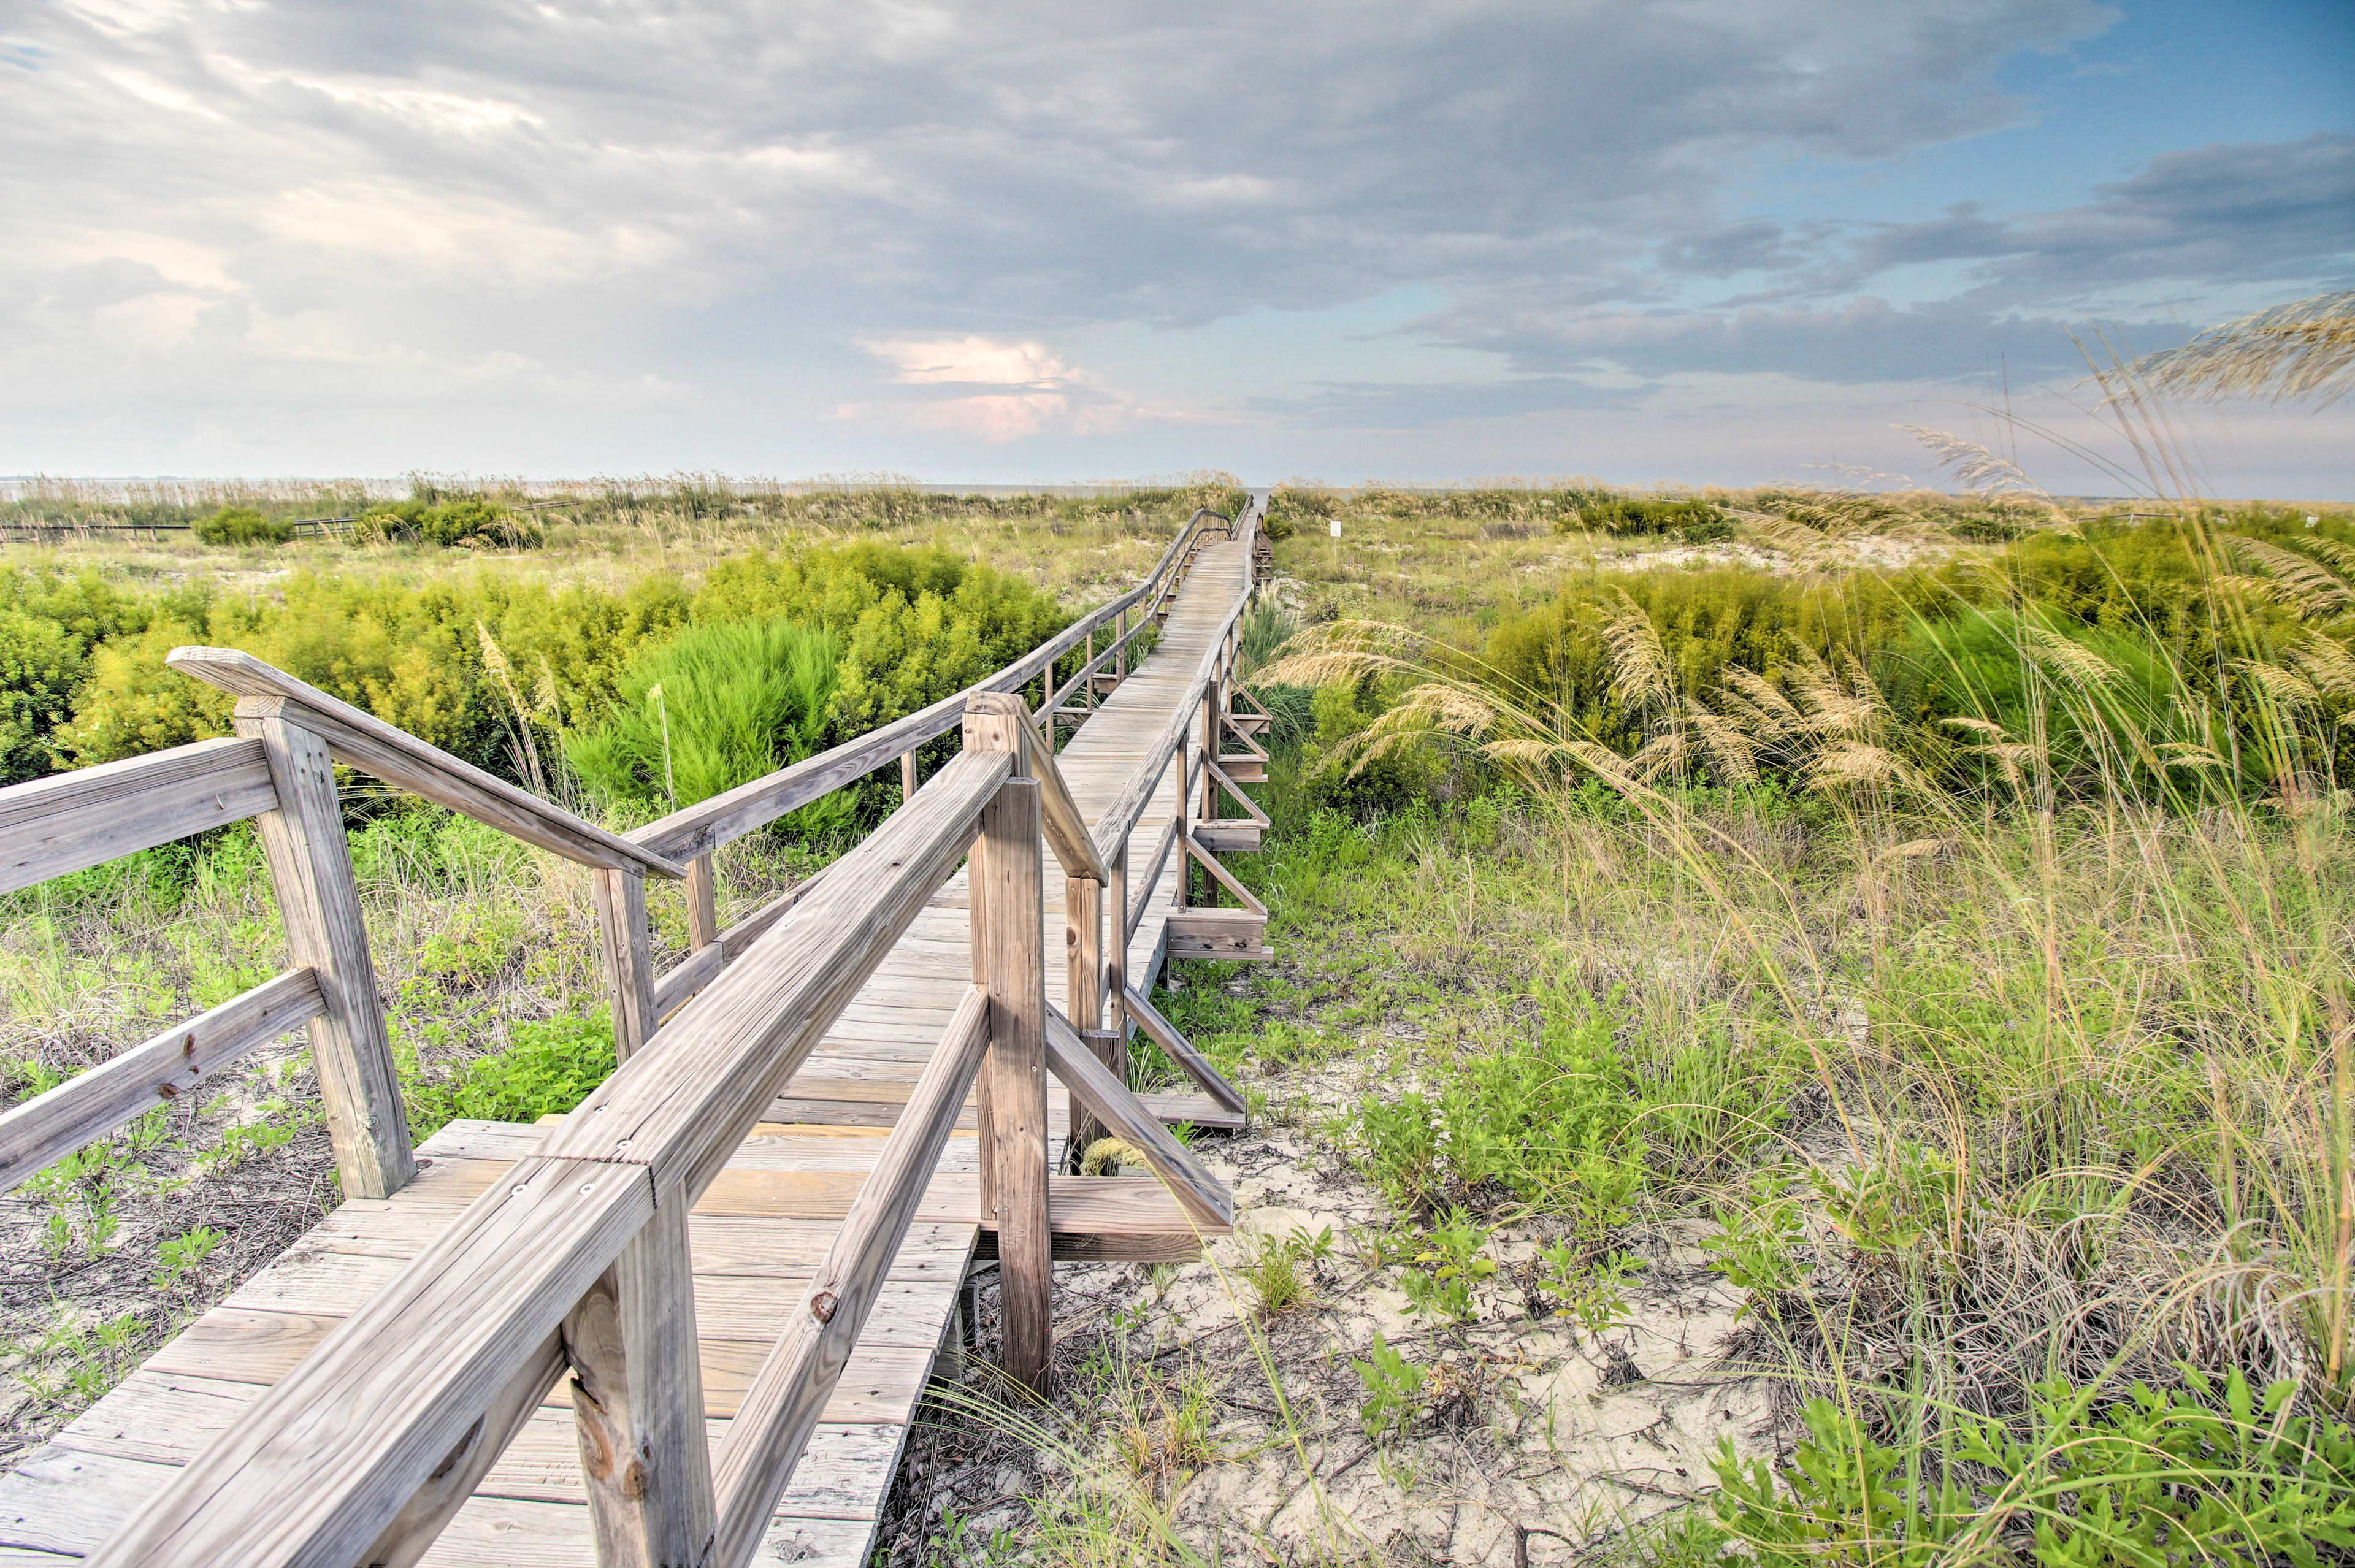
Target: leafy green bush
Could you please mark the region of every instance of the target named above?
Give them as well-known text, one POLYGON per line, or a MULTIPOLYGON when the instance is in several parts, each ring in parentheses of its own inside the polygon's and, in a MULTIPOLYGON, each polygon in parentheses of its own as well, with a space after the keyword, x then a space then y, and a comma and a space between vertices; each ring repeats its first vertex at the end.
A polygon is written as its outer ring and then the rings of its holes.
MULTIPOLYGON (((564 753, 583 782, 599 794, 643 812, 657 813, 704 800, 813 754, 826 737, 842 646, 838 637, 782 618, 699 625, 639 655, 623 672, 614 708, 602 722, 567 737, 564 753)), ((795 826, 806 831, 847 825, 839 795, 798 813, 795 826), (826 823, 797 820, 809 811, 834 808, 826 823)))
POLYGON ((538 524, 484 500, 468 497, 433 504, 418 498, 373 507, 357 519, 351 539, 360 544, 397 542, 425 543, 443 548, 517 549, 537 547, 545 541, 545 533, 538 524))
POLYGON ((252 544, 280 544, 291 541, 295 535, 292 522, 266 518, 251 507, 224 507, 194 523, 193 531, 199 541, 207 545, 233 547, 252 544))
POLYGON ((1582 500, 1574 510, 1557 513, 1553 523, 1558 531, 1572 532, 1581 528, 1616 535, 1677 535, 1688 542, 1707 542, 1732 538, 1734 530, 1731 520, 1716 504, 1703 500, 1646 500, 1614 496, 1597 496, 1582 500))
POLYGON ((451 1119, 476 1119, 527 1123, 544 1115, 568 1112, 613 1072, 616 1062, 609 1018, 599 1016, 569 1016, 512 1026, 506 1051, 475 1059, 447 1082, 405 1083, 413 1137, 421 1141, 451 1119))

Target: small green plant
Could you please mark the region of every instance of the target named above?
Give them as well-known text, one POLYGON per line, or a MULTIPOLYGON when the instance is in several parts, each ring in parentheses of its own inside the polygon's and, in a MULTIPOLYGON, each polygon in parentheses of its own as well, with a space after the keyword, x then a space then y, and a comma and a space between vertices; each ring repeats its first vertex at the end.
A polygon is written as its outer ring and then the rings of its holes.
POLYGON ((1335 1243, 1329 1226, 1312 1236, 1296 1229, 1281 1237, 1263 1235, 1254 1239, 1240 1273, 1253 1290, 1261 1315, 1273 1317, 1312 1298, 1316 1266, 1330 1257, 1335 1243))
POLYGON ((176 1289, 215 1252, 225 1238, 225 1232, 210 1226, 199 1225, 160 1243, 158 1253, 160 1265, 152 1276, 155 1289, 167 1292, 176 1289))
POLYGON ((282 544, 293 540, 295 531, 291 522, 268 519, 250 507, 227 506, 195 522, 192 528, 198 541, 208 546, 234 547, 254 544, 282 544))
POLYGON ((1458 1210, 1423 1234, 1421 1247, 1409 1257, 1399 1280, 1412 1309, 1420 1314, 1443 1316, 1456 1323, 1468 1323, 1478 1316, 1475 1286, 1497 1274, 1497 1263, 1485 1253, 1491 1234, 1458 1210))
POLYGON ((1641 1267, 1640 1260, 1628 1252, 1615 1250, 1598 1258, 1587 1258, 1566 1239, 1540 1250, 1539 1259, 1546 1266, 1538 1287, 1560 1303, 1555 1312, 1572 1317, 1588 1334, 1597 1338, 1624 1324, 1627 1305, 1626 1283, 1641 1267))
POLYGON ((412 1076, 404 1083, 414 1136, 421 1140, 447 1121, 458 1118, 529 1123, 543 1115, 569 1111, 614 1071, 615 1055, 609 1017, 572 1015, 511 1026, 508 1050, 476 1059, 446 1083, 420 1083, 412 1076))
POLYGON ((1872 1438, 1860 1413, 1819 1397, 1803 1408, 1806 1435, 1780 1483, 1764 1459, 1742 1466, 1726 1440, 1715 1464, 1721 1488, 1710 1501, 1717 1522, 1763 1564, 1788 1566, 1847 1560, 1918 1568, 1947 1561, 1968 1540, 1992 1550, 2007 1524, 2032 1526, 2034 1561, 2045 1568, 2164 1567, 2195 1563, 2249 1568, 2285 1559, 2311 1568, 2323 1561, 2315 1548, 2355 1549, 2355 1432, 2337 1422, 2291 1414, 2296 1385, 2279 1381, 2258 1398, 2236 1369, 2222 1383, 2185 1367, 2187 1388, 2163 1392, 2138 1381, 2109 1409, 2088 1415, 2091 1394, 2057 1381, 2041 1384, 2025 1435, 1987 1419, 1953 1412, 1949 1451, 1892 1447, 1872 1438), (1951 1461, 1965 1461, 1981 1475, 1966 1486, 1951 1461))
POLYGON ((1406 1361, 1401 1354, 1389 1345, 1378 1330, 1366 1359, 1352 1359, 1352 1366, 1365 1392, 1359 1409, 1366 1435, 1377 1440, 1405 1428, 1419 1413, 1428 1369, 1406 1361))
POLYGON ((1798 1253, 1803 1223, 1798 1200, 1785 1193, 1784 1180, 1760 1173, 1753 1177, 1753 1203, 1722 1205, 1716 1213, 1720 1232, 1701 1239, 1700 1249, 1710 1256, 1710 1267, 1736 1287, 1750 1294, 1739 1312, 1744 1317, 1756 1307, 1772 1314, 1775 1298, 1797 1287, 1806 1275, 1798 1253))

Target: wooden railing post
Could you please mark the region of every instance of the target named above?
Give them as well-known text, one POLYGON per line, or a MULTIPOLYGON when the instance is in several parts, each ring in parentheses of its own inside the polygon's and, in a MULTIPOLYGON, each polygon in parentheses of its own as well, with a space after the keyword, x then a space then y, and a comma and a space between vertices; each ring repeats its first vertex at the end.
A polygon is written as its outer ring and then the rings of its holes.
MULTIPOLYGON (((1089 878, 1066 876, 1067 1013, 1082 1038, 1096 1056, 1125 1083, 1125 1064, 1118 1033, 1103 1028, 1106 994, 1104 923, 1105 887, 1089 878)), ((1070 1144, 1074 1163, 1105 1133, 1103 1124, 1073 1104, 1070 1144)))
POLYGON ((562 1342, 574 1372, 572 1403, 599 1568, 697 1568, 715 1538, 716 1509, 699 1367, 687 1216, 692 1204, 682 1187, 660 1195, 654 1214, 565 1319, 562 1342))
POLYGON ((315 972, 323 1009, 307 1026, 344 1197, 383 1199, 408 1182, 415 1168, 405 1111, 378 992, 328 748, 322 737, 286 717, 281 698, 240 698, 234 722, 239 736, 261 741, 279 805, 258 816, 259 827, 288 939, 291 963, 315 972))
POLYGON ((712 852, 708 852, 687 861, 686 885, 689 922, 690 948, 698 950, 719 941, 719 929, 717 913, 716 880, 712 852))
POLYGON ((1124 608, 1116 616, 1117 637, 1115 658, 1116 686, 1126 679, 1128 671, 1128 647, 1129 611, 1124 608))
POLYGON ((915 752, 911 750, 900 755, 900 773, 903 795, 903 805, 913 798, 917 791, 916 761, 915 752))
POLYGON ((624 1061, 652 1036, 656 1023, 651 950, 643 874, 637 870, 599 869, 591 872, 599 939, 613 1025, 617 1062, 624 1061))
MULTIPOLYGON (((975 978, 989 994, 989 1045, 978 1076, 977 1123, 982 1206, 997 1232, 1001 1294, 1002 1363, 1009 1381, 1043 1397, 1050 1387, 1052 1272, 1049 1228, 1043 915, 1039 787, 1035 778, 1009 777, 983 810, 968 877, 975 978)), ((968 709, 963 740, 965 751, 1011 751, 1021 767, 1023 741, 1018 727, 1028 720, 1018 699, 995 704, 978 696, 968 709)))

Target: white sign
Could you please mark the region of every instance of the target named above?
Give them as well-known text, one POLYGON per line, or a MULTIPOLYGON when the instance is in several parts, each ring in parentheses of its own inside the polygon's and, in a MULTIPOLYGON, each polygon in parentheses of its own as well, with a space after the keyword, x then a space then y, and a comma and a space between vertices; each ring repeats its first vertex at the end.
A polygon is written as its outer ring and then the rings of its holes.
POLYGON ((1342 525, 1338 519, 1332 519, 1328 525, 1330 537, 1337 539, 1340 538, 1342 533, 1342 525))

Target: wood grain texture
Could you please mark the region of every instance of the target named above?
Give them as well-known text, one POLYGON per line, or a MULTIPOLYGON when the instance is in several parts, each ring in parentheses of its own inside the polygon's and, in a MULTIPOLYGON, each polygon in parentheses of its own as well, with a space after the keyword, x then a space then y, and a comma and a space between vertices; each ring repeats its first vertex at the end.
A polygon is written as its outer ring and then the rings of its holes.
POLYGON ((613 1028, 617 1063, 625 1063, 655 1032, 660 1011, 653 973, 644 879, 635 869, 598 869, 591 874, 601 964, 613 1028))
POLYGON ((677 1184, 698 1196, 911 923, 971 842, 982 805, 995 794, 1012 763, 1007 753, 964 754, 954 759, 921 790, 915 802, 889 818, 832 867, 821 883, 656 1033, 655 1044, 606 1081, 549 1134, 549 1155, 646 1161, 665 1190, 677 1184))
POLYGON ((721 1519, 712 1562, 716 1568, 745 1568, 838 1378, 864 1331, 879 1289, 915 1212, 990 1040, 990 995, 975 987, 955 1015, 863 1189, 802 1299, 802 1305, 752 1381, 716 1462, 721 1519))
POLYGON ((711 855, 707 853, 694 858, 687 863, 686 892, 687 904, 690 950, 698 950, 718 943, 720 929, 718 923, 716 878, 711 855))
POLYGON ((1050 1371, 1052 1269, 1049 1224, 1043 926, 1039 786, 1033 779, 1008 779, 983 812, 971 880, 977 890, 972 943, 990 998, 990 1049, 981 1070, 980 1158, 988 1177, 989 1218, 999 1234, 1004 1371, 1019 1386, 1044 1396, 1050 1371))
POLYGON ((1135 988, 1125 988, 1118 998, 1124 1013, 1173 1060, 1213 1101, 1231 1113, 1241 1115, 1247 1108, 1242 1093, 1135 988))
POLYGON ((0 1191, 8 1190, 59 1158, 142 1114, 197 1091, 207 1074, 318 1016, 323 1007, 316 976, 311 969, 291 970, 0 1115, 0 1191))
POLYGON ((561 1339, 573 1376, 570 1391, 584 1485, 600 1568, 699 1568, 714 1536, 715 1499, 707 1437, 686 1197, 676 1191, 659 1196, 654 1215, 565 1317, 561 1339))
POLYGON ((1061 1013, 1050 1008, 1046 1018, 1045 1048, 1049 1067, 1095 1117, 1137 1151, 1192 1219, 1208 1227, 1231 1227, 1233 1216, 1232 1194, 1167 1128, 1099 1060, 1061 1013))
POLYGON ((313 971, 322 1004, 307 1027, 342 1190, 352 1197, 381 1198, 399 1189, 415 1173, 406 1115, 377 987, 328 747, 324 738, 278 712, 240 713, 235 721, 240 736, 261 742, 279 803, 257 820, 293 965, 313 971))
POLYGON ((535 1157, 519 1162, 398 1279, 332 1330, 318 1350, 256 1402, 250 1419, 182 1469, 91 1561, 112 1568, 218 1562, 253 1565, 353 1563, 373 1543, 546 1340, 568 1310, 653 1213, 652 1186, 641 1166, 535 1157))
POLYGON ((582 864, 615 868, 634 867, 646 873, 677 880, 685 868, 490 774, 239 650, 188 646, 173 649, 165 662, 179 673, 239 695, 241 710, 250 700, 276 703, 323 738, 338 761, 582 864))
POLYGON ((7 892, 256 815, 276 804, 275 789, 261 746, 251 739, 225 737, 21 783, 0 791, 0 892, 7 892))

